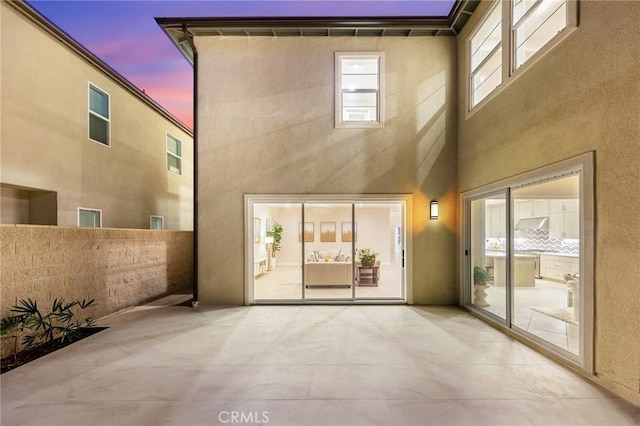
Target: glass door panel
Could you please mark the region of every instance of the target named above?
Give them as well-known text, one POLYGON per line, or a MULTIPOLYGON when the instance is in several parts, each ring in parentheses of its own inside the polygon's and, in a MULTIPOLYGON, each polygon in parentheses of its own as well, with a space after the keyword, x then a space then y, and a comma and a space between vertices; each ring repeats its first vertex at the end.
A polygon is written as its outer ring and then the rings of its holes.
POLYGON ((469 291, 471 304, 506 320, 507 316, 508 249, 507 244, 507 214, 506 191, 501 193, 474 200, 469 203, 470 215, 470 246, 469 291))
POLYGON ((306 202, 304 206, 304 223, 300 222, 298 226, 299 239, 304 241, 304 300, 353 300, 353 242, 344 237, 343 230, 347 231, 352 224, 353 212, 353 203, 306 202))
POLYGON ((512 199, 514 216, 512 233, 514 253, 513 264, 513 299, 512 324, 548 342, 579 356, 580 250, 579 227, 580 187, 579 175, 574 175, 512 190, 512 199))
POLYGON ((253 295, 255 301, 276 300, 302 300, 303 296, 302 281, 302 262, 301 257, 302 243, 299 239, 297 230, 302 216, 302 203, 253 203, 253 295))
POLYGON ((404 221, 403 202, 361 202, 355 204, 355 223, 353 228, 342 228, 342 240, 353 241, 356 249, 355 278, 355 298, 360 299, 404 299, 404 221), (360 254, 375 253, 375 260, 372 265, 361 259, 360 254))

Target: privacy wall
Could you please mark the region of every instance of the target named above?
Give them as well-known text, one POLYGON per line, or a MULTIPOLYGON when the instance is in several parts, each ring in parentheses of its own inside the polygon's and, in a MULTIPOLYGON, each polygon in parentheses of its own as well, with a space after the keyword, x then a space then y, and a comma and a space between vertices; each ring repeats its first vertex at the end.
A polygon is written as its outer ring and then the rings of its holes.
POLYGON ((96 306, 86 310, 95 318, 168 294, 180 292, 190 293, 192 285, 192 255, 193 233, 185 231, 163 231, 116 229, 92 229, 18 225, 1 225, 0 311, 2 317, 13 314, 9 310, 22 299, 32 298, 42 308, 48 309, 55 298, 63 298, 68 301, 96 299, 96 306))

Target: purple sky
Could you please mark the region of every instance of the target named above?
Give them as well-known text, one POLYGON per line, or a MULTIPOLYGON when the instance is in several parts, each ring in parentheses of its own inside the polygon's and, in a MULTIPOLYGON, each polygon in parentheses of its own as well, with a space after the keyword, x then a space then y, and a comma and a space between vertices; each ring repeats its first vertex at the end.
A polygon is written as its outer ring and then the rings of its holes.
POLYGON ((261 0, 255 1, 243 0, 227 1, 223 0, 183 1, 176 0, 136 1, 73 1, 40 0, 28 2, 33 7, 145 92, 187 125, 193 126, 192 103, 192 68, 173 45, 155 22, 153 17, 186 17, 205 16, 226 17, 295 16, 447 16, 455 0, 424 0, 390 1, 353 0, 343 1, 321 0, 283 0, 279 1, 261 0))

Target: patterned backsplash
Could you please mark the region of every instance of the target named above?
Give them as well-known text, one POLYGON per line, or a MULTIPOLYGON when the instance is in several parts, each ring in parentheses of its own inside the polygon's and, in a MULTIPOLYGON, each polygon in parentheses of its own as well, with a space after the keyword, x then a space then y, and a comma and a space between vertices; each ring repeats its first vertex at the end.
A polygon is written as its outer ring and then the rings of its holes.
MULTIPOLYGON (((554 252, 558 253, 579 255, 579 239, 549 239, 549 230, 528 230, 526 231, 518 231, 522 233, 514 238, 514 251, 525 250, 535 250, 543 252, 554 252)), ((495 248, 496 244, 501 247, 505 247, 506 242, 505 238, 491 238, 486 241, 486 248, 495 248)))

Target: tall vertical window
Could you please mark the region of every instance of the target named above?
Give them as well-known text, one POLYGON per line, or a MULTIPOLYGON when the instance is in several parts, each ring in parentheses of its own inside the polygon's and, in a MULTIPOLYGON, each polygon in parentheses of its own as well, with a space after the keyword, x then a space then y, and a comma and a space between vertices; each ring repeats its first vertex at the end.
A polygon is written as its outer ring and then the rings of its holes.
POLYGON ((512 13, 513 19, 512 26, 514 49, 514 69, 518 68, 541 49, 568 25, 569 21, 568 9, 566 0, 514 0, 512 4, 513 9, 512 13))
POLYGON ((164 228, 164 217, 162 216, 151 215, 150 218, 150 229, 159 230, 163 230, 164 228))
POLYGON ((102 227, 101 210, 97 209, 78 208, 78 227, 89 227, 98 228, 102 227))
POLYGON ((501 30, 502 18, 502 12, 501 3, 497 2, 493 7, 484 20, 469 40, 470 56, 470 83, 471 107, 473 108, 498 87, 502 82, 502 34, 501 30))
POLYGON ((92 140, 108 146, 110 145, 110 106, 109 95, 91 83, 89 85, 89 138, 92 140))
POLYGON ((382 82, 381 73, 384 68, 383 61, 385 55, 381 52, 357 53, 346 53, 336 52, 336 127, 378 127, 383 121, 382 112, 382 82))
POLYGON ((182 174, 182 162, 181 145, 181 141, 173 136, 167 133, 167 169, 172 172, 179 174, 182 174))

